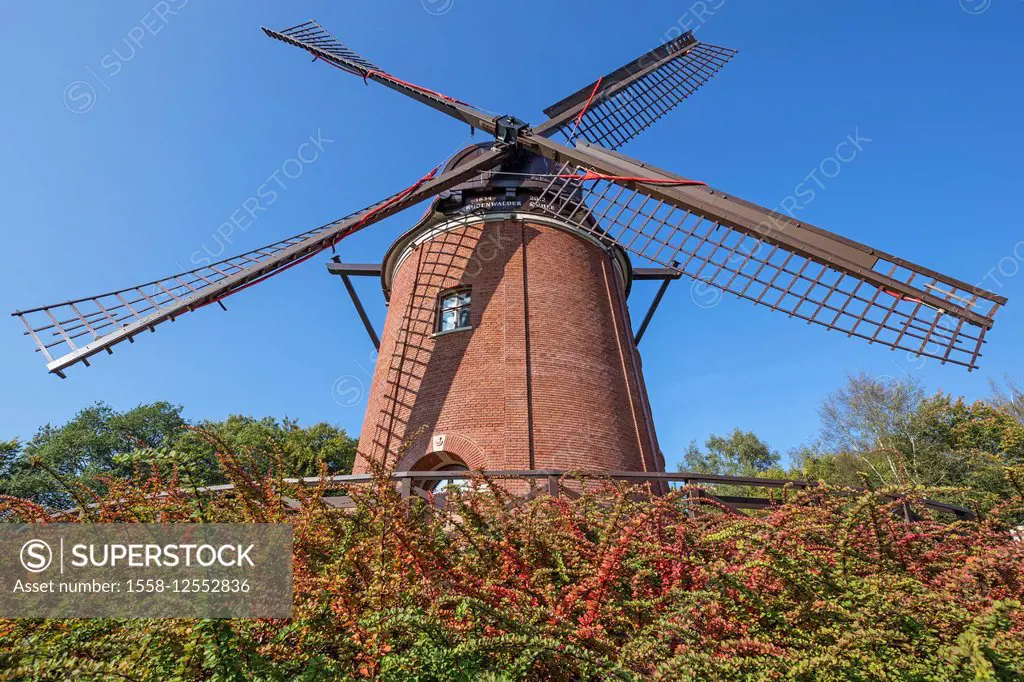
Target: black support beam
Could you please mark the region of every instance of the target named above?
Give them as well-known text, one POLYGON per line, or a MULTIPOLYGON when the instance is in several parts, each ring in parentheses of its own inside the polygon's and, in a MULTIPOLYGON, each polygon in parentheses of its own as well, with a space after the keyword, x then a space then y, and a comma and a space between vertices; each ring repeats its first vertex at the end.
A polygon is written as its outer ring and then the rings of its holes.
POLYGON ((350 276, 370 276, 375 274, 379 276, 381 269, 381 265, 365 264, 345 264, 340 261, 340 257, 335 256, 327 266, 329 273, 339 275, 376 350, 380 350, 380 340, 371 322, 351 281, 350 276))
POLYGON ((633 268, 633 281, 661 280, 672 280, 679 279, 682 275, 680 271, 670 268, 633 268))
POLYGON ((634 337, 636 346, 639 344, 663 297, 669 285, 673 280, 678 278, 678 272, 676 278, 663 278, 662 283, 658 290, 652 303, 634 337))
POLYGON ((326 265, 330 274, 353 276, 380 276, 382 271, 382 264, 365 264, 343 263, 339 261, 333 261, 326 265))

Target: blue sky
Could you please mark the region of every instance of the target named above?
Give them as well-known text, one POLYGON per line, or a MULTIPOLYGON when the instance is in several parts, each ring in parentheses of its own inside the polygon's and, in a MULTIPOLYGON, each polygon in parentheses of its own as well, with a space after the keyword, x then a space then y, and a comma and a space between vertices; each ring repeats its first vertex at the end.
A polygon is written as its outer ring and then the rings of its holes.
MULTIPOLYGON (((709 308, 696 304, 687 283, 673 284, 641 347, 661 444, 672 468, 688 442, 738 427, 753 430, 782 452, 815 437, 818 403, 852 372, 919 377, 927 387, 982 398, 990 378, 1024 377, 1020 350, 1024 319, 1024 227, 1021 223, 1021 127, 1024 3, 1006 0, 942 0, 925 3, 709 0, 705 3, 533 2, 506 5, 467 0, 212 3, 147 0, 111 3, 11 2, 5 6, 7 34, 0 46, 7 93, 0 117, 5 219, 0 308, 5 312, 116 289, 176 272, 198 253, 243 252, 333 219, 406 187, 465 140, 466 128, 380 87, 370 87, 263 36, 260 24, 281 28, 315 17, 343 41, 396 75, 480 105, 540 122, 542 108, 689 26, 704 40, 741 50, 715 81, 622 151, 768 206, 776 206, 851 134, 870 139, 802 212, 805 220, 1008 296, 977 373, 923 361, 814 328, 730 297, 709 308), (255 223, 225 240, 215 231, 312 136, 323 138, 321 153, 292 179, 255 223)), ((358 434, 374 352, 338 280, 325 274, 326 255, 229 300, 227 313, 209 306, 59 379, 48 374, 15 317, 0 325, 0 438, 29 437, 40 424, 62 422, 99 399, 121 409, 160 399, 181 403, 191 418, 222 418, 233 412, 332 421, 358 434)), ((340 253, 348 261, 372 262, 420 213, 416 208, 343 242, 340 253)), ((386 311, 376 280, 357 282, 379 329, 386 311)), ((637 323, 655 289, 642 282, 631 298, 637 323)))

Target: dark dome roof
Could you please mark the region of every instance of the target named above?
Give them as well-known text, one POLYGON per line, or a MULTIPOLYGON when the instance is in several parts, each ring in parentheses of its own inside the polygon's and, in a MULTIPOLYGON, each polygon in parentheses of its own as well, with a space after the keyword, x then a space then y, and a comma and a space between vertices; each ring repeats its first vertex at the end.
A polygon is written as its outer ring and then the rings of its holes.
MULTIPOLYGON (((542 190, 548 183, 546 178, 527 179, 526 175, 550 175, 552 171, 552 163, 546 158, 529 152, 519 151, 495 169, 496 173, 485 182, 478 180, 469 180, 453 189, 482 188, 487 186, 494 187, 521 187, 542 190)), ((479 158, 492 148, 493 142, 481 142, 467 147, 457 152, 445 166, 443 171, 448 171, 467 164, 479 158)))
POLYGON ((493 146, 491 142, 482 142, 467 146, 456 153, 447 163, 442 170, 446 172, 471 161, 479 157, 493 146))

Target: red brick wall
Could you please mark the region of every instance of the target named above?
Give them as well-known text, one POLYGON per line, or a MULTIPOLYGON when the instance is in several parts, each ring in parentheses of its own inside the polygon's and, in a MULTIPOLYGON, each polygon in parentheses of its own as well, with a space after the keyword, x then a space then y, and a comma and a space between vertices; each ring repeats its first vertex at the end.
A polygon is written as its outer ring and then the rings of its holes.
POLYGON ((365 455, 379 460, 386 451, 400 469, 420 468, 437 458, 423 459, 428 453, 443 450, 480 469, 519 469, 662 470, 621 285, 609 254, 580 236, 547 225, 502 221, 465 226, 440 234, 415 249, 398 267, 392 281, 390 305, 361 438, 356 471, 366 471, 365 455), (456 286, 472 286, 471 330, 435 335, 435 310, 438 293, 456 286))

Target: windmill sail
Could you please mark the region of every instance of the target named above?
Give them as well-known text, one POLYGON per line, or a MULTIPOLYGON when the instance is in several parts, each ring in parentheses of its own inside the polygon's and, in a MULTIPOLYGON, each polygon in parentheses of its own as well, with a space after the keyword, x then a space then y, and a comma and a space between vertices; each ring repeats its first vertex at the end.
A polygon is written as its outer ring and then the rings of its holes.
POLYGON ((64 369, 78 362, 88 364, 88 358, 125 340, 133 341, 135 336, 186 313, 220 301, 226 297, 250 287, 331 247, 344 237, 437 194, 496 165, 505 155, 500 151, 491 151, 468 164, 434 178, 431 174, 404 191, 345 217, 270 245, 189 271, 125 289, 12 313, 19 318, 47 361, 48 370, 63 377, 64 369))
POLYGON ((313 20, 282 31, 261 27, 265 34, 274 39, 304 50, 317 59, 369 81, 377 82, 442 112, 475 126, 480 117, 491 119, 466 103, 431 89, 408 82, 382 70, 367 59, 344 45, 313 20))
POLYGON ((992 326, 994 314, 1007 299, 937 272, 707 187, 687 186, 687 180, 610 151, 586 145, 574 150, 546 140, 539 144, 542 153, 564 163, 538 201, 552 215, 625 248, 642 259, 658 263, 718 289, 797 318, 879 344, 975 369, 986 333, 992 326), (567 183, 557 177, 573 174, 580 179, 567 183))
POLYGON ((312 54, 357 75, 363 76, 372 71, 379 71, 379 67, 369 60, 355 52, 346 46, 314 20, 309 21, 280 31, 265 28, 261 29, 270 37, 310 50, 312 54))
POLYGON ((577 137, 609 149, 619 149, 664 116, 716 75, 736 54, 735 50, 696 41, 691 31, 641 56, 544 110, 550 119, 536 128, 535 133, 549 137, 558 131, 571 141, 577 137))

